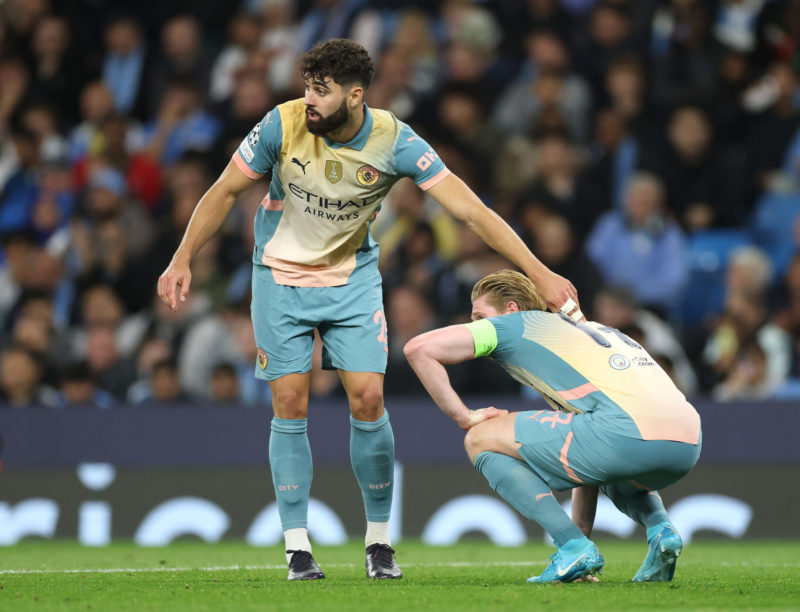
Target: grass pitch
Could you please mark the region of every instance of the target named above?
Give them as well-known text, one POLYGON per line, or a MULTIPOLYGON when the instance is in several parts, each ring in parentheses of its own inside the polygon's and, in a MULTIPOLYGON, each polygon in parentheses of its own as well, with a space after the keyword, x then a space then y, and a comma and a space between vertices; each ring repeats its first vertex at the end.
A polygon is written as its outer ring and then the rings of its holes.
POLYGON ((314 555, 328 576, 324 581, 288 583, 281 548, 254 548, 235 541, 211 545, 196 542, 180 542, 164 548, 142 548, 123 542, 104 548, 84 548, 72 542, 27 541, 13 547, 0 548, 0 610, 234 610, 351 611, 494 610, 565 609, 583 610, 654 609, 800 609, 800 542, 695 542, 686 547, 678 563, 675 579, 672 583, 632 584, 630 580, 647 551, 644 542, 597 541, 607 562, 599 584, 526 585, 525 578, 541 573, 553 549, 538 543, 518 548, 500 548, 482 541, 465 542, 452 547, 437 548, 406 540, 396 546, 405 577, 398 581, 369 582, 365 577, 363 545, 355 542, 343 547, 315 547, 314 555))

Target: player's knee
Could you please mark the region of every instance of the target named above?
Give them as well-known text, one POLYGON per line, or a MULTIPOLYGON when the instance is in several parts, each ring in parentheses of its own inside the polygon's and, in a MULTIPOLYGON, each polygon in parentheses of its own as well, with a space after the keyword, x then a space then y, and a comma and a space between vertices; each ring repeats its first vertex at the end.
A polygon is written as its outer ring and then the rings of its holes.
POLYGON ((366 421, 375 421, 382 415, 384 397, 381 386, 367 386, 362 389, 350 394, 349 400, 352 414, 355 419, 366 421))
POLYGON ((476 457, 485 450, 485 438, 482 433, 480 426, 476 426, 467 431, 464 441, 465 448, 471 462, 474 462, 476 457))
POLYGON ((308 410, 308 395, 291 388, 277 390, 273 390, 273 396, 272 400, 275 416, 287 419, 306 418, 308 410))

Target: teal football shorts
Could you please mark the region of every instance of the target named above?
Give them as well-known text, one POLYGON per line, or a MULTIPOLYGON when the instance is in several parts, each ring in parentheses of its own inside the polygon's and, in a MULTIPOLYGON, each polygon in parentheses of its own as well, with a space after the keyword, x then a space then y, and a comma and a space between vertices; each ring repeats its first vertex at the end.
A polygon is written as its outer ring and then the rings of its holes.
POLYGON ((529 466, 554 489, 561 491, 583 485, 600 485, 627 482, 642 490, 659 490, 679 480, 693 468, 700 455, 702 436, 697 445, 665 440, 644 440, 623 435, 602 427, 602 414, 580 414, 539 410, 518 413, 515 422, 515 440, 522 444, 518 451, 529 466))
POLYGON ((387 326, 383 308, 381 281, 379 273, 361 275, 350 284, 332 287, 298 287, 275 284, 270 268, 253 265, 251 313, 257 347, 256 378, 271 380, 293 373, 305 373, 311 369, 314 340, 314 328, 318 329, 323 343, 322 368, 355 372, 372 372, 385 373, 388 354, 387 326))

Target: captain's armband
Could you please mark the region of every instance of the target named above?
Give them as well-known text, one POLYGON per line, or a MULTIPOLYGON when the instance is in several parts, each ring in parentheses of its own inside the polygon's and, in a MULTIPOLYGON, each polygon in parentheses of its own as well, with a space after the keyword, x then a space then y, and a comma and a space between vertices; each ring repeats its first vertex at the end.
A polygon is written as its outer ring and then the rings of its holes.
POLYGON ((473 338, 475 350, 475 358, 489 355, 494 351, 498 344, 497 332, 493 324, 487 319, 482 319, 464 325, 470 332, 473 338))

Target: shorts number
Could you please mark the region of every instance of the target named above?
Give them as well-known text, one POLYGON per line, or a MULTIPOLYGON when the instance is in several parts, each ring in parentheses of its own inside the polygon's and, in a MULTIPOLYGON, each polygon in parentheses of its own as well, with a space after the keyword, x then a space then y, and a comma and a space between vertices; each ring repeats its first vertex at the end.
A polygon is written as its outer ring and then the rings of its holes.
POLYGON ((378 342, 384 344, 384 351, 388 353, 388 328, 385 316, 382 310, 377 310, 374 315, 373 318, 374 323, 380 325, 380 330, 377 337, 378 342))

